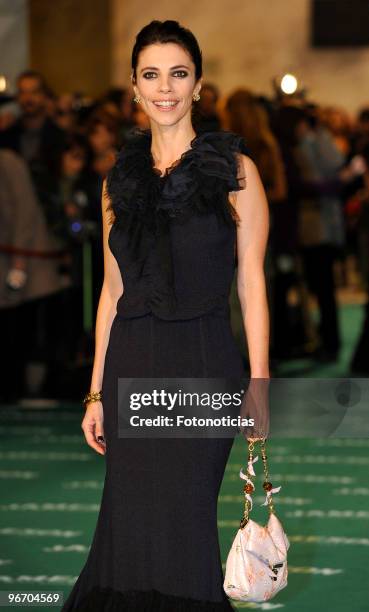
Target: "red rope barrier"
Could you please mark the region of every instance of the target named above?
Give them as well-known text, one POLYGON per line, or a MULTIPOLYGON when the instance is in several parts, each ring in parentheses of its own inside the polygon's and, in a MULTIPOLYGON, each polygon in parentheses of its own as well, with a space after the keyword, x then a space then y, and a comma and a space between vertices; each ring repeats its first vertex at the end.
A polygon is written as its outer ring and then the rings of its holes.
POLYGON ((60 250, 42 251, 31 249, 24 249, 16 247, 9 245, 0 245, 0 253, 4 253, 18 255, 28 257, 46 258, 49 259, 60 258, 68 252, 65 250, 60 250))

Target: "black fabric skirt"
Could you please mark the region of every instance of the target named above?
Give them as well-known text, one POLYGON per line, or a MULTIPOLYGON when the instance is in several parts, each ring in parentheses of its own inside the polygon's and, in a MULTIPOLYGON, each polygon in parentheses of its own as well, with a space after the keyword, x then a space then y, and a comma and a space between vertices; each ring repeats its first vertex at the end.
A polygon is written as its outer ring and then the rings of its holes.
POLYGON ((217 500, 224 472, 234 438, 188 438, 126 439, 118 437, 117 382, 118 377, 242 377, 245 373, 241 356, 232 333, 229 319, 208 315, 190 320, 166 321, 149 314, 127 320, 116 315, 112 325, 105 361, 103 384, 104 431, 106 440, 106 474, 97 525, 87 560, 61 611, 71 610, 109 612, 127 611, 178 612, 197 611, 230 611, 234 609, 224 592, 217 524, 217 500))

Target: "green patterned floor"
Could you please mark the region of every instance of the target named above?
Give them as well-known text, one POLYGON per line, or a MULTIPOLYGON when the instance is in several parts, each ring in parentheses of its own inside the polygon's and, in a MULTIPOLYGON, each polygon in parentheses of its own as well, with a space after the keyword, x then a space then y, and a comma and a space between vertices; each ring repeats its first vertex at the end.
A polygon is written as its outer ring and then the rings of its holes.
MULTIPOLYGON (((34 591, 42 589, 69 592, 85 561, 96 523, 104 475, 104 458, 97 455, 84 443, 80 426, 82 411, 79 407, 65 409, 30 411, 8 408, 0 408, 0 477, 1 491, 0 514, 0 590, 34 591)), ((289 554, 289 586, 272 601, 264 604, 234 604, 234 609, 279 610, 283 612, 367 612, 369 608, 369 576, 367 563, 369 548, 369 439, 330 439, 304 440, 279 439, 270 441, 269 460, 273 485, 282 484, 282 490, 275 499, 275 506, 291 542, 289 554)), ((220 493, 218 515, 222 557, 224 561, 238 527, 243 508, 242 481, 239 477, 239 468, 245 465, 246 447, 244 440, 239 437, 234 444, 220 493)), ((340 312, 345 336, 343 358, 347 359, 359 328, 360 308, 348 307, 340 312)), ((323 376, 340 376, 346 371, 343 361, 334 369, 319 372, 323 376)), ((266 522, 265 508, 260 508, 261 498, 256 498, 254 519, 266 522)), ((303 375, 319 375, 316 371, 310 370, 303 375)))
MULTIPOLYGON (((44 589, 69 591, 83 565, 93 533, 98 511, 104 473, 104 458, 96 455, 82 443, 78 413, 61 411, 57 418, 50 412, 37 412, 32 415, 10 412, 3 418, 0 431, 2 435, 0 476, 2 487, 0 510, 1 522, 0 590, 31 590, 44 589)), ((369 547, 368 469, 369 463, 369 440, 279 440, 269 441, 269 454, 273 484, 282 484, 282 490, 275 499, 276 509, 291 540, 289 586, 268 604, 235 605, 235 609, 242 608, 307 612, 344 611, 349 607, 356 612, 367 612, 369 599, 367 562, 369 547)), ((224 561, 238 526, 243 507, 242 484, 238 470, 245 464, 246 448, 243 439, 237 438, 229 460, 219 499, 218 514, 222 556, 224 561)), ((261 497, 256 496, 254 519, 264 522, 266 511, 260 507, 261 497)))

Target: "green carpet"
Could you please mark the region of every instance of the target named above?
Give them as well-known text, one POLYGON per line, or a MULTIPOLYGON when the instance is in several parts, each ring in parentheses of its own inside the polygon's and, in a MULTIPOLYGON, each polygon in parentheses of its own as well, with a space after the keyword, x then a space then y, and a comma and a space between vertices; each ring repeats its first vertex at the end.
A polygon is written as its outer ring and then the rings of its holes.
MULTIPOLYGON (((79 406, 52 410, 28 410, 8 407, 0 409, 0 472, 1 490, 0 515, 0 591, 14 590, 24 592, 41 590, 62 591, 67 596, 85 561, 95 528, 104 477, 104 457, 98 456, 84 442, 80 424, 83 412, 79 406)), ((282 490, 275 498, 276 511, 283 523, 291 543, 289 554, 289 585, 273 600, 264 604, 233 604, 235 609, 281 610, 285 612, 347 612, 367 612, 369 608, 369 586, 367 561, 369 548, 369 518, 368 495, 369 439, 331 439, 303 440, 279 439, 269 441, 269 458, 271 478, 274 485, 282 484, 282 490)), ((239 468, 246 465, 246 443, 238 436, 232 451, 219 497, 218 516, 222 557, 224 561, 238 527, 243 509, 242 481, 239 477, 239 468)), ((360 307, 341 308, 341 321, 344 327, 345 341, 344 359, 348 359, 355 335, 359 332, 360 307)), ((268 512, 260 506, 262 497, 256 496, 254 519, 265 522, 268 512)), ((339 376, 346 370, 344 362, 326 372, 321 370, 320 375, 339 376)), ((49 610, 60 609, 53 607, 41 607, 32 609, 49 610)), ((311 375, 318 376, 316 368, 311 375)))

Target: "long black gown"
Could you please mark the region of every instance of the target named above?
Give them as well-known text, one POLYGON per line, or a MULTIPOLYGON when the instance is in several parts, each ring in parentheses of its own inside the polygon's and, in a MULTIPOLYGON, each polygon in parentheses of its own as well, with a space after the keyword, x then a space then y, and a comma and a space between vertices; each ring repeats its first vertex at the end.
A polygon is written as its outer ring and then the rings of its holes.
POLYGON ((152 612, 227 611, 234 610, 223 589, 223 579, 217 525, 217 498, 234 438, 192 438, 122 439, 117 436, 117 378, 125 377, 243 377, 245 373, 242 358, 232 334, 228 300, 236 262, 236 224, 229 205, 228 192, 246 188, 238 153, 250 154, 242 138, 227 132, 198 132, 189 149, 163 175, 155 168, 151 151, 151 131, 137 132, 123 149, 106 183, 115 217, 109 236, 109 244, 121 271, 125 291, 117 302, 117 313, 113 321, 106 355, 102 387, 106 449, 106 474, 97 525, 88 558, 62 610, 152 612))

